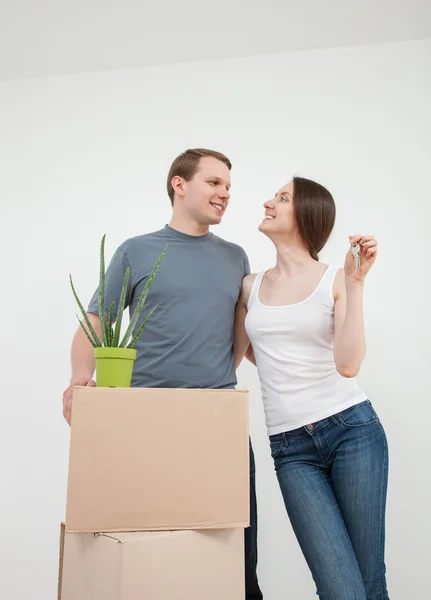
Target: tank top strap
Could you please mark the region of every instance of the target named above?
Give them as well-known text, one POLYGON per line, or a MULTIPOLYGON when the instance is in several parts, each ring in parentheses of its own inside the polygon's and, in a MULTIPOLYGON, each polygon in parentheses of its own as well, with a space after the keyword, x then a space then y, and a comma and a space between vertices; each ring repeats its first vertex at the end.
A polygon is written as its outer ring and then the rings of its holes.
POLYGON ((329 265, 326 270, 320 283, 317 290, 316 299, 320 298, 331 304, 334 302, 333 289, 335 278, 338 271, 338 267, 329 265))
POLYGON ((251 289, 249 298, 247 303, 247 307, 248 307, 252 304, 257 302, 258 293, 262 282, 262 280, 266 271, 260 271, 262 272, 258 272, 255 278, 251 289))

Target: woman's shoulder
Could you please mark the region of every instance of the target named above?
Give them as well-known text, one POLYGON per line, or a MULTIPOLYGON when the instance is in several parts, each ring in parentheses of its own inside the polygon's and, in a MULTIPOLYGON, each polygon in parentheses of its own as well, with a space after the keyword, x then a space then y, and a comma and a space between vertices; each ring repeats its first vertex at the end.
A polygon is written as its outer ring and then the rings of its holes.
POLYGON ((345 288, 345 273, 344 268, 333 267, 334 272, 333 285, 333 293, 334 301, 344 296, 345 288))
POLYGON ((249 299, 253 285, 259 273, 252 273, 245 276, 242 281, 241 298, 242 303, 246 305, 249 299))
POLYGON ((256 273, 251 273, 247 275, 243 278, 243 287, 244 285, 248 286, 253 284, 255 280, 259 273, 255 272, 256 273))

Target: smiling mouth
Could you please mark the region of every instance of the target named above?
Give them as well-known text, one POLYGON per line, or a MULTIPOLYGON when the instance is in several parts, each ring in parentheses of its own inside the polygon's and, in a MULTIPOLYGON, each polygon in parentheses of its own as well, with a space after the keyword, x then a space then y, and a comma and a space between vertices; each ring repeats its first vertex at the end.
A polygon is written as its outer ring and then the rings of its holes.
POLYGON ((217 211, 222 212, 223 212, 223 206, 221 204, 213 202, 210 202, 210 203, 217 211))
POLYGON ((265 215, 264 220, 274 220, 275 218, 275 216, 269 215, 265 215))

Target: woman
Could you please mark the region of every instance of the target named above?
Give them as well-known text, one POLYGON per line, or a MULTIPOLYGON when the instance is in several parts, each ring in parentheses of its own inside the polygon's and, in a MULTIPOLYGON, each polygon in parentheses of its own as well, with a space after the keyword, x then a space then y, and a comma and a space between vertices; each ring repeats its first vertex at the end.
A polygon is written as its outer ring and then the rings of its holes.
POLYGON ((349 238, 351 244, 342 270, 319 263, 318 256, 334 227, 335 207, 331 194, 321 185, 303 178, 295 178, 264 205, 265 217, 259 228, 274 243, 277 255, 276 265, 267 271, 246 276, 236 314, 235 337, 235 363, 237 367, 245 354, 256 364, 260 380, 272 456, 284 501, 293 528, 313 576, 319 597, 328 600, 387 600, 384 554, 385 514, 388 471, 388 451, 384 430, 369 400, 355 379, 365 354, 365 342, 362 306, 364 279, 377 258, 377 241, 371 236, 356 235, 349 238), (359 247, 360 265, 356 265, 352 250, 359 247))

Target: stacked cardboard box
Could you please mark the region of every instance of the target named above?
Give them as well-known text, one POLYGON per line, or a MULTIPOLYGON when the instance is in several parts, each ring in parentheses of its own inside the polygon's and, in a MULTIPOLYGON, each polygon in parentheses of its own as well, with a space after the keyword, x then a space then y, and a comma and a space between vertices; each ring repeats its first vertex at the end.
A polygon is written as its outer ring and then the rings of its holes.
POLYGON ((61 600, 183 600, 243 600, 245 596, 244 581, 244 527, 249 526, 249 477, 248 392, 235 390, 74 388, 66 518, 61 537, 59 596, 61 600))

